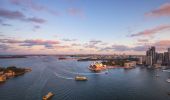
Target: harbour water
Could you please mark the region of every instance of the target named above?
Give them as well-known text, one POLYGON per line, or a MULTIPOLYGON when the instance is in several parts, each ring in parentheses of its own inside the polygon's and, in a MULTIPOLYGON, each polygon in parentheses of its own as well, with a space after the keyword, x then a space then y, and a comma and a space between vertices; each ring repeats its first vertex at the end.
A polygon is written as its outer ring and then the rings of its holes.
POLYGON ((108 70, 108 74, 105 74, 105 72, 99 73, 94 73, 90 72, 87 68, 91 62, 90 61, 82 62, 78 62, 75 60, 58 60, 56 56, 31 56, 27 58, 5 59, 0 59, 0 66, 4 66, 15 65, 18 67, 31 67, 33 71, 25 74, 26 75, 16 77, 8 80, 7 82, 0 84, 0 100, 41 100, 43 95, 44 95, 51 91, 56 95, 51 100, 170 100, 169 92, 170 94, 170 83, 166 83, 166 79, 170 77, 170 72, 157 69, 155 70, 150 70, 143 68, 138 67, 134 69, 127 70, 121 69, 112 69, 108 70), (74 80, 74 78, 77 74, 84 75, 88 77, 88 81, 79 82, 74 80), (156 77, 157 74, 160 77, 156 77))

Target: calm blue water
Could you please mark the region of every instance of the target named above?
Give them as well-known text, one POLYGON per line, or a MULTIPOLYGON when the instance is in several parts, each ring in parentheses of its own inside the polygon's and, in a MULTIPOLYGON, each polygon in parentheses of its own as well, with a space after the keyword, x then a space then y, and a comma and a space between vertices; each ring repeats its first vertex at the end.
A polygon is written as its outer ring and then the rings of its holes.
POLYGON ((150 70, 143 68, 137 68, 130 70, 119 69, 115 69, 109 70, 108 74, 102 73, 99 74, 91 73, 87 68, 91 62, 78 62, 75 60, 65 60, 61 61, 57 60, 57 57, 51 56, 47 56, 45 57, 33 57, 18 59, 0 59, 0 65, 3 66, 15 65, 21 67, 32 67, 33 71, 25 74, 25 75, 10 79, 5 83, 0 85, 0 100, 41 100, 42 96, 51 91, 56 94, 51 100, 170 100, 170 96, 167 95, 168 91, 170 94, 170 83, 166 83, 166 79, 170 76, 170 72, 164 72, 160 70, 150 70), (73 79, 77 73, 88 76, 88 81, 84 82, 77 82, 73 79), (156 73, 160 75, 160 77, 155 77, 156 73))

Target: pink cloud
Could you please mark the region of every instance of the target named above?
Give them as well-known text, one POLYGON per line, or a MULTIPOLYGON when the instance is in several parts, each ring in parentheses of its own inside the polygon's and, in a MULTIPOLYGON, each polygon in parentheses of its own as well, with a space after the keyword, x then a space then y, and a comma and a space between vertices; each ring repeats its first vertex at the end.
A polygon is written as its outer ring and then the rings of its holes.
POLYGON ((21 4, 19 3, 25 0, 23 0, 10 0, 11 3, 18 5, 21 4))
POLYGON ((47 40, 37 39, 33 40, 35 39, 31 40, 25 40, 11 39, 0 39, 0 45, 1 43, 11 45, 15 44, 21 46, 25 46, 29 47, 36 46, 43 46, 47 48, 51 48, 58 44, 60 44, 60 42, 59 41, 51 40, 47 40))
POLYGON ((141 32, 134 34, 129 35, 132 37, 144 35, 143 36, 153 35, 159 32, 163 31, 170 30, 170 25, 162 25, 149 29, 147 29, 141 32))
POLYGON ((168 47, 169 49, 170 45, 170 40, 161 40, 157 41, 151 44, 156 47, 157 51, 161 52, 162 51, 166 51, 168 47))
POLYGON ((36 11, 42 11, 52 14, 56 16, 60 15, 58 11, 50 9, 46 6, 35 3, 35 0, 33 3, 33 0, 9 0, 11 3, 19 6, 23 6, 29 9, 36 11))
POLYGON ((77 39, 71 39, 65 38, 61 40, 68 42, 74 41, 77 41, 77 39))
POLYGON ((97 45, 104 43, 100 40, 91 40, 87 43, 83 44, 84 48, 89 48, 98 49, 100 47, 97 45))
POLYGON ((150 41, 147 39, 138 39, 138 42, 142 43, 140 42, 145 43, 150 41))
POLYGON ((170 3, 167 3, 160 6, 160 7, 150 12, 146 13, 146 16, 161 17, 162 16, 170 16, 170 3))
POLYGON ((112 45, 112 49, 114 49, 116 51, 127 51, 131 49, 130 47, 123 45, 112 45))
POLYGON ((46 22, 46 20, 39 18, 33 17, 31 18, 27 18, 27 20, 32 22, 39 23, 41 24, 46 22))
POLYGON ((22 41, 14 39, 0 39, 0 43, 7 43, 11 44, 18 43, 22 43, 22 41))
POLYGON ((160 46, 170 47, 170 40, 163 40, 156 42, 155 45, 160 46))
POLYGON ((81 44, 76 43, 72 43, 74 44, 71 44, 71 46, 81 46, 81 44))
POLYGON ((84 14, 83 10, 82 10, 78 8, 69 8, 67 11, 69 15, 74 16, 78 16, 84 18, 85 17, 84 14))
POLYGON ((24 40, 23 43, 26 44, 31 45, 29 46, 38 45, 46 45, 59 44, 61 42, 57 41, 49 40, 44 40, 38 39, 36 40, 24 40))
POLYGON ((42 28, 38 25, 36 25, 33 27, 33 31, 37 31, 35 30, 42 28))
MULTIPOLYGON (((152 46, 155 46, 158 52, 165 51, 166 51, 169 46, 170 48, 170 40, 158 40, 160 41, 156 41, 152 43, 147 42, 149 43, 145 44, 136 45, 132 47, 130 47, 126 45, 114 45, 101 48, 99 51, 116 51, 127 52, 131 51, 135 52, 133 51, 138 52, 146 52, 147 49, 152 46)), ((142 41, 143 43, 143 40, 142 41)))
POLYGON ((4 44, 0 44, 0 52, 5 51, 12 48, 11 46, 4 44))
POLYGON ((26 16, 22 13, 18 11, 12 11, 1 8, 0 9, 0 17, 11 19, 24 19, 25 17, 26 16))
MULTIPOLYGON (((146 51, 149 47, 154 46, 155 46, 158 52, 162 51, 166 51, 168 47, 169 49, 170 45, 170 40, 158 40, 160 41, 156 41, 152 43, 146 45, 142 44, 144 45, 141 45, 141 47, 145 48, 144 51, 146 51)), ((140 46, 136 46, 139 47, 140 47, 140 46)), ((136 48, 136 47, 135 46, 135 48, 136 48)))
POLYGON ((36 23, 41 24, 46 22, 47 21, 41 18, 33 17, 26 17, 22 12, 18 11, 13 11, 1 8, 0 9, 0 17, 3 18, 14 20, 18 20, 28 22, 32 22, 36 23))
POLYGON ((70 3, 73 3, 78 0, 64 0, 70 3))

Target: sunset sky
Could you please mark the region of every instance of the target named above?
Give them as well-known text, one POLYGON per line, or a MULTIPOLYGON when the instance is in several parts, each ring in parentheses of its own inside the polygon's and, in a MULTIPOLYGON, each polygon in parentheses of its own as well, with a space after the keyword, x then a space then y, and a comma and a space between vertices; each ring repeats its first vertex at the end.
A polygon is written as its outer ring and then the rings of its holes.
POLYGON ((113 53, 122 54, 124 53, 129 54, 145 54, 145 51, 152 45, 157 47, 157 51, 160 52, 165 51, 170 45, 170 0, 0 0, 0 55, 3 54, 115 54, 113 53))

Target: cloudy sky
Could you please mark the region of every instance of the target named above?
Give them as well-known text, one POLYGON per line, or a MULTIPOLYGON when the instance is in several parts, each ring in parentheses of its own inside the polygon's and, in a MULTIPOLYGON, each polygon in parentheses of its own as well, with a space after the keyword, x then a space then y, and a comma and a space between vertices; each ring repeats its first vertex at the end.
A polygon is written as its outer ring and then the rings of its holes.
POLYGON ((162 52, 166 50, 170 45, 170 0, 103 0, 0 0, 0 54, 91 54, 113 54, 115 53, 120 54, 124 53, 129 54, 145 54, 146 49, 153 45, 157 47, 157 51, 162 52))

